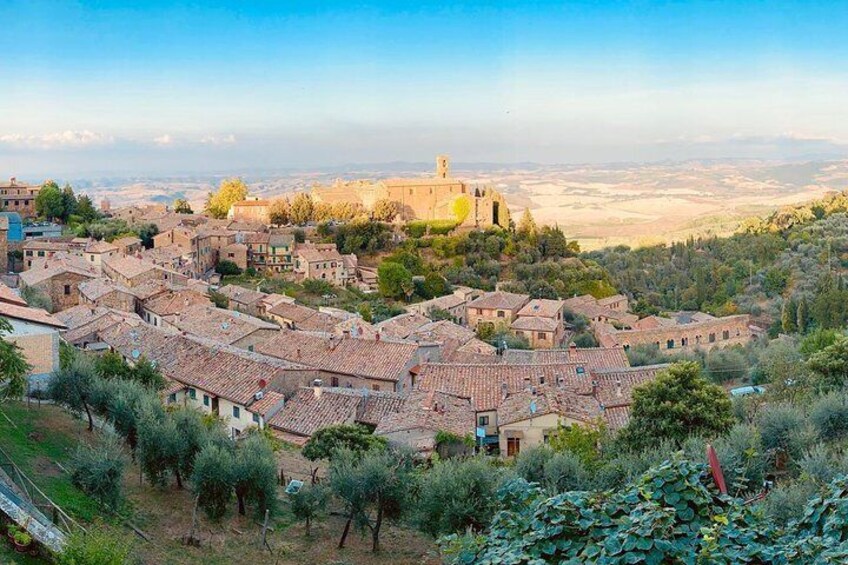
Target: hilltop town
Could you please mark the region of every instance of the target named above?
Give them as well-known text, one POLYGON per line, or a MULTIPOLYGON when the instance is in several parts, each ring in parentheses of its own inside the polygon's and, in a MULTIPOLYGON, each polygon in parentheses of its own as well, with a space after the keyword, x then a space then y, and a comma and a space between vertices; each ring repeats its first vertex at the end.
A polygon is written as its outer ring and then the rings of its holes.
MULTIPOLYGON (((782 375, 804 366, 803 387, 819 387, 829 373, 824 360, 846 345, 838 333, 848 313, 830 306, 845 292, 837 272, 830 283, 805 284, 810 271, 787 266, 796 252, 789 242, 812 229, 839 230, 848 207, 844 193, 743 223, 737 235, 642 249, 614 248, 586 254, 556 226, 539 226, 528 209, 513 218, 497 190, 451 177, 449 159, 439 155, 433 178, 339 182, 286 197, 256 198, 241 179, 226 179, 197 213, 188 202, 121 206, 117 197, 95 203, 69 186, 25 184, 15 179, 0 186, 0 257, 6 262, 0 286, 0 316, 9 323, 2 338, 24 359, 7 396, 49 400, 56 404, 30 412, 13 403, 0 406, 34 427, 59 420, 120 443, 77 448, 71 480, 75 488, 109 506, 129 495, 138 505, 191 482, 196 501, 180 496, 181 513, 195 518, 170 544, 205 545, 196 533, 197 507, 214 523, 229 515, 227 495, 217 500, 218 469, 241 465, 247 477, 262 470, 263 491, 243 490, 236 478, 227 483, 239 500, 239 516, 251 504, 268 520, 284 488, 292 519, 319 520, 332 500, 351 511, 337 474, 363 456, 407 482, 414 467, 457 465, 450 473, 469 473, 492 489, 505 478, 495 461, 554 492, 597 484, 609 488, 630 484, 619 457, 639 473, 671 455, 661 442, 715 437, 724 458, 739 456, 721 437, 734 426, 730 398, 754 412, 764 397, 783 402, 794 394, 782 375), (124 470, 126 448, 145 480, 128 495, 120 484, 110 483, 108 499, 99 472, 85 466, 85 449, 124 470), (652 413, 652 395, 661 398, 673 389, 683 396, 652 413), (789 356, 785 366, 772 364, 777 355, 789 356), (659 450, 636 463, 638 451, 659 450), (592 469, 603 473, 596 484, 589 477, 592 469)), ((75 531, 42 516, 26 530, 36 546, 60 553, 75 531)), ((439 514, 440 485, 435 475, 421 483, 429 517, 407 514, 426 534, 449 535, 457 526, 425 524, 439 514)), ((455 518, 464 527, 480 519, 481 529, 496 505, 494 489, 487 504, 455 518)), ((20 524, 31 503, 19 502, 7 514, 20 524)), ((365 507, 350 515, 339 545, 344 545, 351 519, 370 519, 365 507)), ((379 522, 369 522, 375 551, 380 547, 379 522)), ((428 545, 397 523, 414 548, 428 545)), ((151 549, 147 560, 165 558, 151 549)), ((67 511, 51 500, 52 512, 67 511)))

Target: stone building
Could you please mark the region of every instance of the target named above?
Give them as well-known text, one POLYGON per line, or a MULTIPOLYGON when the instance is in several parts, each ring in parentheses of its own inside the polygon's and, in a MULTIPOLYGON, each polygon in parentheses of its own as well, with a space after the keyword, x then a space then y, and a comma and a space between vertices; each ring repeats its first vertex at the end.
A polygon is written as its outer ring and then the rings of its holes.
POLYGON ((752 338, 752 332, 749 326, 751 318, 747 315, 739 315, 717 318, 701 312, 680 312, 669 315, 670 317, 650 316, 639 321, 632 325, 631 329, 620 330, 608 324, 594 324, 595 336, 603 347, 621 346, 626 350, 639 345, 650 345, 670 354, 679 351, 709 350, 718 347, 747 344, 752 338))
POLYGON ((549 349, 561 347, 565 335, 563 314, 564 304, 563 300, 535 299, 525 304, 518 312, 510 327, 516 335, 524 335, 533 349, 549 349))
POLYGON ((448 156, 440 155, 437 159, 435 177, 385 179, 376 181, 340 181, 328 186, 315 186, 312 191, 313 199, 317 202, 335 203, 344 202, 361 206, 370 211, 378 200, 389 200, 397 203, 399 210, 399 218, 404 221, 421 220, 456 220, 466 227, 488 227, 494 225, 509 227, 509 213, 505 199, 492 186, 476 186, 450 176, 450 164, 448 156))
POLYGON ((74 256, 59 253, 49 258, 36 259, 30 269, 20 274, 21 285, 25 287, 32 287, 40 291, 50 299, 54 313, 76 305, 80 303, 79 285, 84 282, 97 277, 98 273, 94 267, 86 263, 82 257, 74 256))
POLYGON ((262 200, 256 199, 254 200, 247 200, 236 202, 232 205, 228 213, 228 218, 240 222, 246 222, 257 223, 265 225, 270 224, 270 210, 271 202, 268 200, 262 200))
POLYGON ((25 218, 36 216, 35 205, 35 201, 41 187, 19 182, 13 177, 6 183, 0 183, 0 202, 4 210, 18 213, 25 218))
POLYGON ((484 294, 467 304, 467 319, 469 327, 477 328, 484 323, 508 328, 517 316, 519 310, 530 301, 529 295, 511 293, 502 291, 497 291, 484 294))

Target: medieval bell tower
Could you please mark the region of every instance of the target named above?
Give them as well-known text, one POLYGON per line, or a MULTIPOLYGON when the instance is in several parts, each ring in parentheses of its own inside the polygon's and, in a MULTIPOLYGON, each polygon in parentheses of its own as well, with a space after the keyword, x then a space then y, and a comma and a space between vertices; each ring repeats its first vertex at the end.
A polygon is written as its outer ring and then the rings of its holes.
POLYGON ((436 177, 444 179, 448 178, 450 175, 450 158, 446 155, 438 155, 436 159, 436 177))

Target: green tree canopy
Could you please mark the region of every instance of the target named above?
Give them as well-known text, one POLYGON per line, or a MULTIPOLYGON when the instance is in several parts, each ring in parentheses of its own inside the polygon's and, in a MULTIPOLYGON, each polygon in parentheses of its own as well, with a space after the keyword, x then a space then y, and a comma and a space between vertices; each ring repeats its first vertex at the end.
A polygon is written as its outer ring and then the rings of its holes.
POLYGON ((173 205, 173 209, 175 213, 182 214, 193 214, 193 211, 189 203, 185 198, 179 198, 174 201, 173 205))
POLYGON ((378 268, 378 286, 381 295, 387 298, 400 299, 407 295, 408 289, 412 287, 412 274, 402 265, 398 263, 387 261, 383 261, 378 268))
POLYGON ((677 362, 658 375, 656 379, 634 389, 630 421, 621 434, 625 442, 634 447, 641 447, 665 440, 681 442, 689 436, 714 437, 726 432, 733 424, 731 403, 726 393, 719 387, 710 383, 702 377, 700 367, 696 362, 677 362))
POLYGON ((354 425, 338 425, 322 428, 312 435, 302 449, 302 455, 311 461, 324 460, 331 460, 339 449, 344 449, 359 453, 375 449, 383 449, 386 445, 386 439, 374 435, 366 427, 356 424, 354 425))
POLYGON ((46 182, 41 188, 35 200, 35 206, 37 214, 50 220, 63 218, 65 208, 65 202, 62 191, 56 183, 52 180, 46 182))
POLYGON ((13 342, 2 338, 3 335, 12 331, 12 327, 8 320, 0 317, 0 401, 9 398, 20 398, 26 393, 26 379, 31 367, 24 356, 22 350, 13 342))

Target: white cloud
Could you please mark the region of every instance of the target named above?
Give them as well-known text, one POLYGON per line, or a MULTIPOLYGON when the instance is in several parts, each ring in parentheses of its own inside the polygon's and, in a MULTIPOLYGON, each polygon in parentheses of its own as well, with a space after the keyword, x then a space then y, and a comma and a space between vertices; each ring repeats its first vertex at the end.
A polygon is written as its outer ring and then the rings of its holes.
POLYGON ((171 145, 174 141, 170 134, 164 134, 153 139, 153 141, 156 145, 163 146, 171 145))
POLYGON ((21 147, 44 149, 65 148, 77 148, 112 144, 115 140, 112 136, 87 130, 66 130, 66 131, 36 135, 8 134, 0 135, 0 143, 21 147))
POLYGON ((229 134, 223 136, 207 135, 200 139, 200 143, 208 145, 231 145, 236 143, 236 139, 233 134, 229 134))

